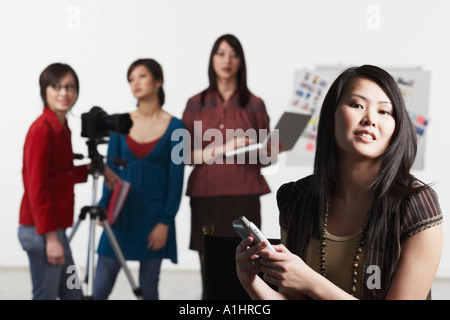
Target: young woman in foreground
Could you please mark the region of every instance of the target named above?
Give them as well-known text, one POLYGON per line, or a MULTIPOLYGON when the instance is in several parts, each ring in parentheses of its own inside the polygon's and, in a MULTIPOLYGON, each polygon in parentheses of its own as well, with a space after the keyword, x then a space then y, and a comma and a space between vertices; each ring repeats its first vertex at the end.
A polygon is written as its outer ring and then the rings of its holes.
POLYGON ((387 72, 375 66, 366 65, 347 69, 335 80, 325 98, 321 111, 318 130, 316 155, 313 174, 300 180, 282 185, 277 192, 277 201, 279 206, 282 245, 275 246, 277 252, 269 252, 263 243, 252 246, 252 237, 244 239, 236 249, 237 273, 242 284, 253 299, 423 299, 430 298, 430 290, 439 264, 442 248, 442 215, 436 194, 431 188, 410 174, 416 154, 417 145, 415 129, 409 117, 397 84, 387 72), (278 291, 271 289, 257 274, 263 271, 265 281, 278 286, 278 291))

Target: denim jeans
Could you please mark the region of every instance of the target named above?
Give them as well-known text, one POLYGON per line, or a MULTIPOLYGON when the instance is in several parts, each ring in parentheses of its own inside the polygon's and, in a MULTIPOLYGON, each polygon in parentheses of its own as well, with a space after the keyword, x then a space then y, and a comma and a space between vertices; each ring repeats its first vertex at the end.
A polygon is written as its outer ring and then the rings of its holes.
MULTIPOLYGON (((64 229, 57 229, 58 238, 64 249, 65 261, 65 265, 52 265, 47 261, 46 246, 46 240, 44 235, 38 235, 34 226, 24 226, 20 225, 18 231, 18 237, 23 249, 25 250, 28 256, 32 283, 32 300, 54 300, 58 298, 62 300, 74 300, 83 299, 83 293, 80 285, 74 287, 72 279, 77 276, 76 272, 74 275, 73 269, 74 263, 67 236, 64 229)), ((76 283, 81 284, 78 279, 76 283)))
MULTIPOLYGON (((121 268, 120 262, 116 259, 101 255, 98 256, 98 257, 94 283, 94 292, 93 296, 94 300, 106 300, 112 292, 117 276, 121 268)), ((159 298, 158 287, 160 270, 162 259, 160 258, 155 258, 140 262, 139 277, 139 283, 142 294, 142 298, 145 300, 158 300, 159 298)), ((133 288, 129 287, 131 291, 133 288)))

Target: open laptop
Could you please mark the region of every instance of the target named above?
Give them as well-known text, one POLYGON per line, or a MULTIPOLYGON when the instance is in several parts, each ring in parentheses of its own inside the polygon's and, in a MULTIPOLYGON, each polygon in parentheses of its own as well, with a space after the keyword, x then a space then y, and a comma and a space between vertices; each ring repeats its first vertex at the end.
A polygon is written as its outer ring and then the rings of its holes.
MULTIPOLYGON (((297 141, 306 127, 311 117, 311 114, 298 113, 292 112, 284 112, 278 122, 274 129, 279 129, 279 140, 283 147, 283 151, 288 151, 292 149, 295 145, 297 141)), ((229 157, 259 149, 265 147, 270 140, 272 132, 269 132, 266 137, 263 141, 259 143, 255 143, 242 147, 232 150, 226 152, 224 157, 229 157)))

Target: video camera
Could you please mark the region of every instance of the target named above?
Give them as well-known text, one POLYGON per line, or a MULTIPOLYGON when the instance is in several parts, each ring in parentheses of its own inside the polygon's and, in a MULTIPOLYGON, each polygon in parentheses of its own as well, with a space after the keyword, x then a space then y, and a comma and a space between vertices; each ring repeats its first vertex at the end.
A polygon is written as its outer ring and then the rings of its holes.
MULTIPOLYGON (((109 132, 115 132, 121 134, 127 134, 132 126, 132 122, 129 113, 108 115, 103 109, 95 105, 88 113, 81 114, 82 124, 81 136, 88 138, 87 144, 88 146, 89 157, 91 160, 91 172, 94 176, 103 173, 104 169, 103 156, 98 152, 97 147, 98 144, 106 143, 108 141, 102 138, 109 136, 109 132)), ((114 163, 120 166, 125 166, 126 162, 119 158, 109 159, 114 163)))
POLYGON ((110 131, 119 133, 124 134, 128 133, 132 125, 132 121, 128 113, 108 115, 103 109, 97 106, 93 106, 88 113, 81 114, 82 124, 81 136, 86 138, 95 139, 104 137, 109 136, 110 131))

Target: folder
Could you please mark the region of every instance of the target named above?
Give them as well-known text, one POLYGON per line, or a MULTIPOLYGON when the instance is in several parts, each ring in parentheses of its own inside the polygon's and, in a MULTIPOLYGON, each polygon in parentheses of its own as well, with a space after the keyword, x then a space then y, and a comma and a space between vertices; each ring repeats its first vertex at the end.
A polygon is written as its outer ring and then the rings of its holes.
POLYGON ((131 183, 130 183, 121 179, 115 186, 112 193, 108 207, 107 213, 107 217, 108 223, 112 225, 117 219, 121 212, 122 208, 129 193, 131 187, 131 183))

